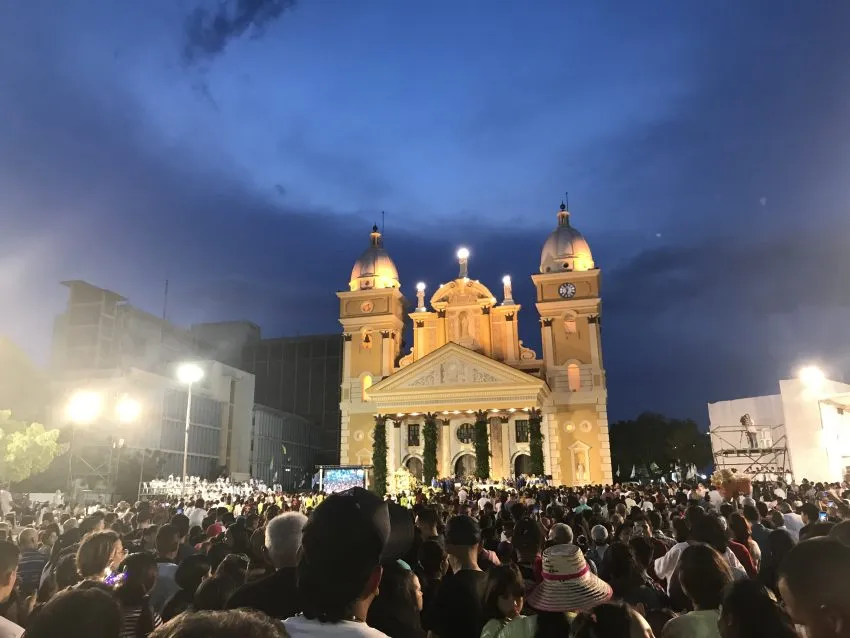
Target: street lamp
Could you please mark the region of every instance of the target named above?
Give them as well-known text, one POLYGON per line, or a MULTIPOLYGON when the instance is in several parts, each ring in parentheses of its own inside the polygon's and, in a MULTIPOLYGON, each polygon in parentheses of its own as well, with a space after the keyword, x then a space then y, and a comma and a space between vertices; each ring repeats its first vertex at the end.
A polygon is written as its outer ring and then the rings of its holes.
POLYGON ((73 424, 89 424, 95 421, 100 415, 103 409, 103 398, 101 394, 93 391, 77 391, 71 397, 66 407, 66 418, 73 424))
POLYGON ((115 408, 118 421, 122 424, 128 424, 137 420, 141 413, 141 404, 137 401, 128 396, 123 396, 118 401, 115 408))
POLYGON ((181 496, 185 498, 185 494, 187 479, 187 470, 190 418, 192 394, 192 386, 203 378, 204 374, 204 370, 196 363, 184 363, 179 366, 177 370, 177 377, 180 382, 187 386, 187 403, 185 425, 182 476, 182 483, 181 496))

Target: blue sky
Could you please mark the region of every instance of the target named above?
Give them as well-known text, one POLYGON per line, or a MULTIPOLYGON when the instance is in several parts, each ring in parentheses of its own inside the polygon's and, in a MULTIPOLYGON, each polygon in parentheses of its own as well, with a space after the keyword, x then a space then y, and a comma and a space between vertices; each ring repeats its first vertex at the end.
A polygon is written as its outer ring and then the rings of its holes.
POLYGON ((171 318, 182 323, 243 317, 258 322, 269 336, 337 330, 335 290, 345 287, 351 264, 367 243, 369 226, 386 210, 386 246, 395 257, 409 298, 418 279, 435 286, 455 274, 454 251, 461 242, 472 248, 471 274, 498 291, 502 274, 514 276, 514 296, 525 305, 520 324, 525 343, 540 348, 530 280, 563 192, 569 189, 573 223, 587 235, 604 279, 603 343, 612 417, 627 418, 646 408, 705 421, 705 402, 770 391, 802 361, 817 360, 840 377, 848 363, 847 211, 850 200, 850 91, 845 80, 850 54, 846 30, 850 9, 841 3, 755 2, 544 2, 300 0, 274 16, 276 1, 254 0, 264 12, 243 30, 223 30, 217 47, 201 47, 185 27, 190 16, 224 7, 232 19, 239 0, 160 0, 118 3, 108 0, 0 4, 0 229, 5 249, 0 255, 0 330, 45 362, 53 317, 66 301, 58 280, 81 278, 123 293, 135 304, 157 312, 165 278, 171 280, 171 318))

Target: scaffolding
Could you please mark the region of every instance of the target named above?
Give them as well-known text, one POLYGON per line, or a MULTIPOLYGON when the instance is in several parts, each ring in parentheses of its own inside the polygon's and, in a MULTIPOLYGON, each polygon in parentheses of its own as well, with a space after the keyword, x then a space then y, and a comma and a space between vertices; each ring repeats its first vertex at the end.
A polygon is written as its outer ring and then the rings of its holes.
POLYGON ((787 480, 791 473, 790 458, 788 454, 784 424, 768 425, 755 425, 749 415, 744 415, 738 424, 714 426, 709 430, 715 466, 717 470, 727 469, 750 476, 754 479, 764 481, 787 480), (764 435, 769 432, 769 437, 764 435))

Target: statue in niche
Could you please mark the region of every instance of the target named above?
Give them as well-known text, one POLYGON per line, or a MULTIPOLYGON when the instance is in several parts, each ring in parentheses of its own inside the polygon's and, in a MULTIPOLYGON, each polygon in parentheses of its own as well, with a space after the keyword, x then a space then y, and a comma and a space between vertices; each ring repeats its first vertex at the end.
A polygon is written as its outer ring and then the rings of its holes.
POLYGON ((576 454, 576 479, 578 483, 584 483, 586 480, 586 457, 584 451, 577 451, 576 454))

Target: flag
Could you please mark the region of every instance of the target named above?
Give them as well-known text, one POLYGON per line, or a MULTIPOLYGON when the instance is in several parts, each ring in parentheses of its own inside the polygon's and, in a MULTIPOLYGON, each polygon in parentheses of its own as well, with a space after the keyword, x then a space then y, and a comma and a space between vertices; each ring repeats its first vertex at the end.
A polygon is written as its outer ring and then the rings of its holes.
POLYGON ((282 444, 281 446, 281 450, 284 456, 287 454, 287 450, 285 445, 282 444))
POLYGON ((274 470, 274 459, 273 457, 270 461, 269 470, 270 472, 274 470))

